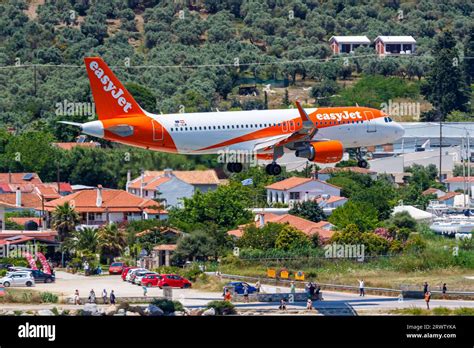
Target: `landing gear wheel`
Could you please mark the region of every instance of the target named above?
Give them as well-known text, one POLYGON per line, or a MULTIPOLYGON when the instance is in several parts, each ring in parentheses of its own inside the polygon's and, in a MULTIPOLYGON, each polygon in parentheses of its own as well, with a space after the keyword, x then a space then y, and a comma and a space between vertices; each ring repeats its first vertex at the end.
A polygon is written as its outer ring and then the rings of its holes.
POLYGON ((358 161, 358 167, 363 168, 367 168, 368 166, 368 162, 364 159, 362 159, 358 161))
POLYGON ((242 170, 243 169, 243 165, 240 163, 227 163, 227 170, 232 173, 240 173, 242 170))
POLYGON ((266 173, 269 175, 277 176, 277 175, 281 174, 281 170, 282 172, 281 166, 276 163, 272 163, 266 166, 266 173))

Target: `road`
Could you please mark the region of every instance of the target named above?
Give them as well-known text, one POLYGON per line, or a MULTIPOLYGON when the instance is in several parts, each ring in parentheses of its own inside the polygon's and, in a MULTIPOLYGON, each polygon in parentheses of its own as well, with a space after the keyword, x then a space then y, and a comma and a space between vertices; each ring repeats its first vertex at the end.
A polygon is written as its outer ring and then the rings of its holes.
MULTIPOLYGON (((35 285, 36 290, 54 292, 66 296, 72 296, 75 290, 79 290, 81 297, 87 297, 90 290, 94 289, 98 299, 103 289, 107 289, 108 294, 113 289, 117 297, 127 297, 144 296, 142 287, 122 281, 121 276, 109 275, 89 277, 57 271, 56 275, 57 279, 55 283, 47 284, 39 284, 35 285)), ((321 313, 334 309, 342 310, 351 308, 360 313, 367 312, 386 311, 397 308, 426 307, 424 300, 412 299, 405 299, 401 301, 395 297, 368 295, 361 297, 357 294, 344 292, 324 291, 323 295, 324 301, 314 301, 314 307, 321 313)), ((173 299, 182 302, 184 306, 190 308, 205 307, 207 303, 213 300, 222 300, 221 292, 212 292, 193 289, 173 289, 173 299)), ((474 307, 474 301, 458 300, 433 300, 429 303, 431 308, 440 307, 456 308, 461 307, 474 307)), ((236 307, 243 310, 273 310, 278 307, 278 303, 268 303, 255 302, 251 303, 235 303, 236 307)), ((269 293, 289 293, 289 287, 262 285, 262 291, 269 293)), ((32 305, 4 304, 1 309, 28 308, 50 308, 58 305, 32 305)), ((163 291, 158 288, 148 288, 148 297, 163 297, 163 291)), ((288 309, 305 309, 306 303, 298 303, 288 304, 288 309)))

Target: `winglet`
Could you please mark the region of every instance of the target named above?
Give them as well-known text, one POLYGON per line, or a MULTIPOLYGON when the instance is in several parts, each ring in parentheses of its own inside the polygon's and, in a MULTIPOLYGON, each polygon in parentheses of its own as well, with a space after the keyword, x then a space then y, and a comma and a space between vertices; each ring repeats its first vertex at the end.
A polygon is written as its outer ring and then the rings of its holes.
POLYGON ((305 110, 302 107, 299 101, 297 100, 295 103, 299 112, 301 119, 302 117, 303 122, 306 121, 310 121, 312 122, 309 117, 305 110))

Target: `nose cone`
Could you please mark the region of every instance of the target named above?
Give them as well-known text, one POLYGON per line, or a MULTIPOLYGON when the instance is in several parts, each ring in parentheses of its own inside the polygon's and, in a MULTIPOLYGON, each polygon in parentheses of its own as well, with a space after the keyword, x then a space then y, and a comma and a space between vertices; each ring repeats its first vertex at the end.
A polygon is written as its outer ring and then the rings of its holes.
POLYGON ((88 122, 82 125, 82 132, 89 135, 96 137, 103 138, 104 136, 104 128, 102 122, 97 120, 98 121, 94 121, 88 122))
POLYGON ((405 132, 405 130, 402 125, 398 124, 400 123, 393 122, 392 127, 393 125, 395 137, 398 139, 402 138, 404 136, 405 132))

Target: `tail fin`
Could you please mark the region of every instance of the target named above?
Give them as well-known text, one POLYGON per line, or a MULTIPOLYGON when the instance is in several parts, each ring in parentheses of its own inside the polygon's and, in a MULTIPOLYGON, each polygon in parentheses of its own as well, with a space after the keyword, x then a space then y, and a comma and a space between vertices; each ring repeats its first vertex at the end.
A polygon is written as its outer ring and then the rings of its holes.
POLYGON ((114 118, 140 116, 145 114, 143 110, 125 88, 103 60, 99 57, 88 57, 84 59, 97 112, 99 120, 114 118))

